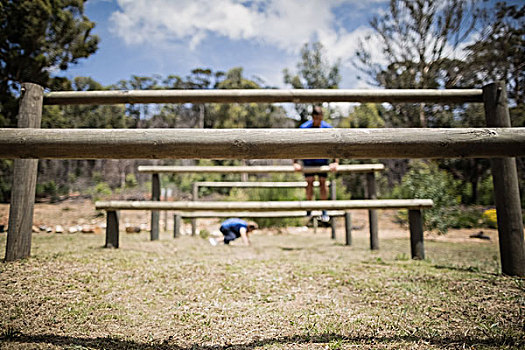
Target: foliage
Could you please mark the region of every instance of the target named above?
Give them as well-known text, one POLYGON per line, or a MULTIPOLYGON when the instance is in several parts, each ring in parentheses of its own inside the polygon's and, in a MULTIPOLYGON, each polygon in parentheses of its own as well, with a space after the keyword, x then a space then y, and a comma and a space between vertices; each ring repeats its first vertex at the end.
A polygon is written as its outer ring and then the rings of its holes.
POLYGON ((517 105, 525 103, 525 71, 524 67, 525 57, 525 5, 508 5, 504 2, 497 2, 494 8, 484 20, 483 30, 477 41, 466 48, 468 53, 467 66, 472 75, 472 79, 481 83, 499 80, 507 82, 508 95, 517 105))
POLYGON ((113 193, 110 186, 105 182, 98 182, 90 191, 90 193, 94 202, 101 199, 102 198, 110 196, 113 193))
POLYGON ((489 209, 485 211, 484 211, 482 215, 482 219, 485 225, 488 227, 496 229, 497 227, 497 214, 496 209, 489 209))
POLYGON ((138 184, 138 182, 135 175, 132 173, 128 173, 130 174, 126 174, 125 179, 125 187, 128 188, 133 188, 137 186, 138 184))
MULTIPOLYGON (((301 58, 297 65, 297 73, 293 74, 287 69, 283 69, 284 83, 290 85, 295 89, 336 89, 341 79, 340 72, 340 62, 330 65, 322 54, 323 46, 320 42, 314 42, 310 44, 306 43, 301 50, 300 54, 301 58)), ((295 108, 300 118, 300 124, 304 123, 308 117, 308 105, 302 104, 296 104, 295 108)))
POLYGON ((455 207, 458 203, 454 191, 455 184, 453 179, 449 174, 444 171, 439 169, 435 163, 427 163, 420 161, 415 161, 411 163, 411 168, 408 173, 404 176, 401 184, 393 189, 392 194, 392 198, 404 198, 408 199, 412 198, 431 199, 435 202, 433 208, 423 210, 425 229, 430 230, 435 229, 442 233, 446 233, 452 220, 451 208, 455 207))
MULTIPOLYGON (((302 188, 254 188, 246 191, 247 195, 249 201, 286 201, 305 200, 305 190, 302 188)), ((256 218, 254 220, 260 228, 269 227, 277 227, 298 226, 303 224, 302 218, 256 218)), ((292 181, 289 174, 271 174, 269 181, 292 181)))
POLYGON ((343 128, 381 128, 385 126, 383 116, 385 112, 385 108, 381 104, 365 103, 359 105, 350 112, 350 114, 339 123, 338 127, 343 128))
MULTIPOLYGON (((388 88, 415 88, 419 89, 445 87, 454 84, 455 59, 449 57, 449 52, 457 47, 471 34, 482 12, 475 5, 476 1, 452 0, 441 1, 433 0, 412 1, 408 0, 390 0, 390 9, 369 22, 375 32, 374 41, 370 35, 360 41, 356 56, 355 64, 367 77, 370 84, 388 88), (379 49, 383 55, 379 57, 372 55, 379 49)), ((407 104, 396 104, 385 115, 385 124, 390 127, 400 126, 406 127, 446 126, 454 117, 447 107, 407 104)))
POLYGON ((64 79, 57 77, 51 78, 52 73, 62 70, 66 70, 71 64, 76 64, 80 59, 88 57, 97 50, 98 42, 98 37, 90 33, 95 25, 84 14, 84 0, 55 0, 51 1, 39 0, 8 0, 2 2, 0 8, 0 77, 0 126, 15 125, 16 108, 15 93, 21 82, 32 82, 47 87, 55 88, 62 85, 64 79))

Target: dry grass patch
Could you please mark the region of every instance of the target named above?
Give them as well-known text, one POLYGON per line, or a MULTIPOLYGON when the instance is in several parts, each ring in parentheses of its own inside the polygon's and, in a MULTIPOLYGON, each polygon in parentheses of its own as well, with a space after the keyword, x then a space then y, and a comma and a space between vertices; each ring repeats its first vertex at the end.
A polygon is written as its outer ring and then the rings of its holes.
MULTIPOLYGON (((353 247, 346 247, 329 239, 329 231, 318 234, 254 235, 252 247, 227 246, 211 247, 205 240, 185 236, 174 240, 165 232, 157 242, 150 242, 148 233, 121 236, 121 250, 102 249, 104 237, 85 235, 34 235, 33 257, 28 260, 0 265, 0 343, 3 348, 100 349, 262 349, 431 348, 519 348, 525 346, 525 289, 523 280, 499 275, 497 244, 426 242, 428 261, 409 260, 409 242, 405 239, 382 239, 380 251, 370 252, 365 235, 355 237, 353 247)), ((0 248, 5 249, 5 237, 1 237, 0 248)))

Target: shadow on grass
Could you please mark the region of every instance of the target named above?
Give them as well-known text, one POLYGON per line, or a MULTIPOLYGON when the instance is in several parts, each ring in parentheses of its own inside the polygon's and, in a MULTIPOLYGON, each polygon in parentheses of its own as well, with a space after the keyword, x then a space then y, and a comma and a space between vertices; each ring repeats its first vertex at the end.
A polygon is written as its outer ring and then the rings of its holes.
POLYGON ((218 345, 205 345, 195 344, 184 346, 173 344, 168 340, 158 343, 143 343, 110 337, 100 338, 89 338, 62 336, 50 334, 36 335, 27 335, 17 332, 0 337, 0 343, 35 344, 45 344, 66 347, 73 347, 114 350, 126 349, 145 350, 161 349, 172 350, 247 350, 268 345, 313 344, 320 344, 334 342, 365 346, 375 346, 403 342, 401 343, 429 344, 440 346, 452 345, 457 346, 493 346, 497 347, 506 346, 518 346, 523 345, 523 339, 510 339, 505 337, 491 338, 462 337, 424 338, 413 336, 375 337, 359 336, 352 337, 329 333, 314 336, 300 335, 254 340, 246 343, 218 345))

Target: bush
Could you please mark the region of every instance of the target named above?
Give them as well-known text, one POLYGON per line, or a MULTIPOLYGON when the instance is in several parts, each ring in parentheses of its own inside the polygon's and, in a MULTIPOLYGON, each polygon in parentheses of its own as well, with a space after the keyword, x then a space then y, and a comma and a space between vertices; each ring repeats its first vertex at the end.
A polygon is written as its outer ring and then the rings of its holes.
POLYGON ((92 188, 91 193, 91 195, 94 201, 96 201, 102 198, 103 197, 107 197, 111 195, 112 191, 110 187, 107 183, 103 182, 100 182, 92 188))
POLYGON ((128 188, 133 188, 137 186, 138 184, 138 182, 135 175, 132 173, 130 173, 126 175, 125 180, 125 187, 128 188))
POLYGON ((439 233, 446 233, 448 229, 454 221, 454 216, 451 208, 456 208, 458 203, 457 197, 453 190, 456 186, 455 182, 451 175, 439 169, 436 164, 419 161, 415 161, 411 163, 411 170, 404 176, 400 185, 396 186, 392 192, 392 198, 408 199, 412 198, 427 199, 432 199, 434 202, 434 208, 423 210, 424 221, 426 230, 436 229, 439 233))
MULTIPOLYGON (((248 201, 287 201, 304 200, 305 196, 305 192, 304 188, 256 188, 254 189, 250 189, 246 191, 248 201)), ((253 220, 262 228, 265 227, 276 227, 299 226, 304 225, 302 218, 258 218, 253 220)), ((272 174, 269 181, 292 181, 289 175, 283 174, 272 174)))
POLYGON ((484 211, 482 215, 482 219, 485 226, 491 228, 497 228, 497 214, 496 209, 489 209, 485 211, 484 211))

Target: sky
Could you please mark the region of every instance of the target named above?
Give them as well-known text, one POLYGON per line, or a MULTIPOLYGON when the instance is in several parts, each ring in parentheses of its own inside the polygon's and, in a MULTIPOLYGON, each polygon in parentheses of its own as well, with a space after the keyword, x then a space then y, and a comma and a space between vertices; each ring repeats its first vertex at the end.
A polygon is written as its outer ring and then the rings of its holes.
POLYGON ((214 71, 226 71, 235 67, 243 67, 245 78, 261 78, 265 85, 281 88, 290 88, 283 83, 283 69, 287 68, 295 73, 300 56, 300 50, 306 42, 320 41, 325 47, 324 55, 332 65, 339 59, 342 79, 339 88, 361 88, 367 85, 356 78, 358 74, 351 62, 359 39, 371 32, 369 20, 386 9, 388 0, 88 0, 85 6, 85 15, 97 24, 93 32, 100 37, 99 49, 95 54, 73 66, 66 73, 66 77, 90 76, 104 85, 110 85, 134 75, 145 76, 159 75, 163 77, 172 74, 186 76, 195 68, 210 68, 214 71))

